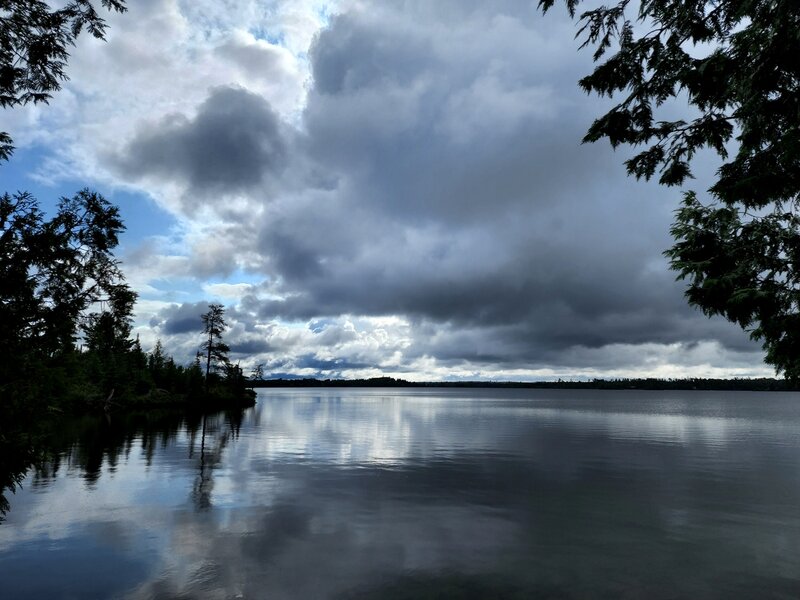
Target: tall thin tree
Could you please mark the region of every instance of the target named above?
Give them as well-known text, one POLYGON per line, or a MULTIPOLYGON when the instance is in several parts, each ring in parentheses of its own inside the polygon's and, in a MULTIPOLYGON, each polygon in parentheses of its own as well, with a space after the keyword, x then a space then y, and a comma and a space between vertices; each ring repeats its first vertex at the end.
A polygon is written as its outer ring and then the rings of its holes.
POLYGON ((206 394, 207 396, 209 391, 210 377, 212 367, 216 369, 227 364, 228 360, 227 352, 231 349, 222 341, 222 334, 227 326, 224 317, 224 308, 221 304, 213 303, 209 305, 209 310, 201 316, 204 327, 204 332, 207 338, 201 347, 206 356, 206 376, 205 380, 206 394))

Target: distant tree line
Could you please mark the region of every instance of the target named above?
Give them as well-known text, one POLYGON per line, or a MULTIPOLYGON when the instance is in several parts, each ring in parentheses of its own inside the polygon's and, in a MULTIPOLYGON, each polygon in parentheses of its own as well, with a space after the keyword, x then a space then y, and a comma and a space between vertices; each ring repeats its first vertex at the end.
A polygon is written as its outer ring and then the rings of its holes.
POLYGON ((461 381, 415 382, 387 377, 364 379, 316 379, 312 378, 286 379, 251 380, 250 385, 254 388, 293 387, 418 387, 493 388, 548 389, 597 389, 620 390, 634 389, 649 390, 696 390, 745 391, 800 391, 800 387, 785 379, 767 378, 748 379, 742 378, 725 379, 713 378, 685 378, 681 379, 635 378, 599 379, 570 381, 566 380, 527 382, 503 381, 461 381))

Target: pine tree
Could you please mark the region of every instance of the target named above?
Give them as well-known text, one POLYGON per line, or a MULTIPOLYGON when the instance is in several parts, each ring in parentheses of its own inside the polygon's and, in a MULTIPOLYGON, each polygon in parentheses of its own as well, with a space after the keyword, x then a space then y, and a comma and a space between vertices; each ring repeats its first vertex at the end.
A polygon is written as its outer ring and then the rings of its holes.
POLYGON ((204 327, 204 332, 207 337, 201 347, 206 359, 205 377, 206 381, 206 395, 210 388, 210 380, 212 373, 225 368, 229 364, 228 353, 230 349, 222 340, 222 334, 227 326, 224 317, 224 308, 221 304, 211 303, 209 307, 209 311, 201 316, 204 327))

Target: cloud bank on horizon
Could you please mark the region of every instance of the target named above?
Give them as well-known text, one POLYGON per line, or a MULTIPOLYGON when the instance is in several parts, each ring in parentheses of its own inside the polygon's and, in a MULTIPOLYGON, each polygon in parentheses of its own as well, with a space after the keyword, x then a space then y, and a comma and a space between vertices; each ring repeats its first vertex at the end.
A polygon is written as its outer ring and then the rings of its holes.
POLYGON ((738 328, 688 307, 661 251, 672 245, 668 230, 681 192, 627 179, 622 163, 626 155, 603 144, 580 145, 584 131, 606 104, 579 91, 576 80, 592 68, 590 52, 577 52, 575 24, 557 10, 543 18, 533 1, 296 1, 140 0, 123 17, 111 16, 108 43, 83 38, 72 55, 69 82, 50 105, 3 112, 0 117, 28 160, 11 162, 1 168, 62 195, 88 183, 114 200, 124 195, 123 218, 154 209, 158 219, 126 237, 121 259, 130 281, 138 292, 137 329, 146 348, 158 337, 177 358, 190 361, 199 345, 199 316, 210 299, 225 303, 231 329, 225 338, 244 366, 263 362, 268 374, 331 377, 397 376, 412 379, 528 379, 606 376, 769 376, 759 347, 738 328))

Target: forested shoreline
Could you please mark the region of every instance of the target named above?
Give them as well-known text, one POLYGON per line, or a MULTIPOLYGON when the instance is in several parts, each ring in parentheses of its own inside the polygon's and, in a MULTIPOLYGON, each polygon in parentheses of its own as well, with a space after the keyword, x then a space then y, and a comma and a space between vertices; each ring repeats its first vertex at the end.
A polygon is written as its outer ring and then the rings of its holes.
POLYGON ((240 366, 227 359, 229 349, 222 339, 226 326, 223 306, 213 303, 202 317, 204 329, 197 331, 198 352, 193 363, 183 366, 166 354, 159 340, 150 352, 143 351, 138 336, 132 337, 133 313, 138 294, 127 285, 119 262, 113 254, 124 226, 117 209, 98 194, 85 188, 70 198, 61 198, 54 215, 47 218, 36 199, 27 192, 0 195, 0 404, 0 513, 3 509, 2 489, 15 489, 31 465, 40 464, 50 453, 53 435, 64 418, 84 414, 110 415, 118 411, 172 407, 197 411, 249 407, 256 401, 240 366))
POLYGON ((202 316, 204 328, 198 332, 198 354, 193 364, 182 366, 165 354, 159 341, 149 353, 144 352, 137 337, 132 337, 133 313, 138 294, 127 285, 120 263, 112 254, 125 227, 116 208, 98 194, 85 188, 70 198, 61 198, 54 216, 47 218, 33 195, 24 192, 0 196, 0 353, 5 358, 0 365, 0 416, 5 424, 40 416, 39 412, 78 412, 100 408, 107 411, 115 407, 171 403, 239 403, 249 397, 241 368, 228 360, 228 347, 221 338, 226 327, 222 305, 209 304, 209 312, 202 316))

